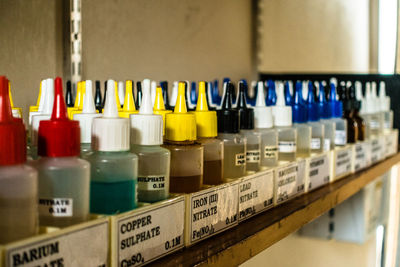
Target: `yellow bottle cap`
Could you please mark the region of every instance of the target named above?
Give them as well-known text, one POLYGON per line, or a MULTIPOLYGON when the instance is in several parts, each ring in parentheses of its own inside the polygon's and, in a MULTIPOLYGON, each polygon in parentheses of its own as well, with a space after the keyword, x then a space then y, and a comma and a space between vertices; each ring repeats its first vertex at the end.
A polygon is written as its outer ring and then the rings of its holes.
POLYGON ((69 107, 67 108, 68 118, 72 120, 73 119, 73 115, 75 111, 79 110, 80 103, 82 99, 82 82, 78 82, 77 85, 77 90, 74 105, 74 107, 69 107))
POLYGON ((12 109, 13 116, 18 118, 22 118, 22 108, 14 107, 13 98, 12 99, 11 89, 11 85, 10 81, 8 81, 8 85, 9 93, 10 104, 12 109))
POLYGON ((195 114, 197 127, 197 137, 217 137, 217 115, 215 111, 209 111, 206 98, 205 83, 204 81, 199 83, 198 103, 197 104, 196 109, 193 113, 195 114))
POLYGON ((29 108, 29 112, 37 112, 39 107, 41 95, 42 93, 42 85, 43 81, 40 82, 40 87, 38 96, 36 106, 30 106, 29 108))
POLYGON ((175 112, 166 114, 166 134, 165 139, 172 141, 192 141, 196 140, 196 124, 195 115, 192 113, 188 113, 187 110, 185 98, 185 82, 179 82, 178 91, 178 95, 174 111, 175 112))
POLYGON ((118 112, 119 116, 125 118, 129 118, 130 116, 130 114, 135 114, 139 112, 136 109, 133 96, 133 87, 132 80, 127 80, 126 83, 126 87, 125 94, 124 103, 122 111, 120 111, 118 112))
POLYGON ((83 104, 86 91, 86 81, 81 81, 82 86, 81 89, 80 99, 78 109, 81 110, 83 109, 83 104))
POLYGON ((68 115, 71 120, 73 120, 75 114, 79 114, 82 113, 84 100, 85 95, 86 91, 86 81, 80 81, 82 82, 78 82, 78 91, 80 86, 79 100, 78 97, 78 92, 76 98, 74 105, 74 106, 74 107, 69 109, 68 111, 68 115), (77 108, 75 107, 77 104, 78 106, 77 108))
POLYGON ((161 115, 163 119, 163 135, 165 135, 165 120, 166 114, 171 113, 173 112, 170 110, 166 110, 165 108, 163 96, 162 92, 162 88, 158 86, 156 89, 156 93, 155 102, 153 108, 153 110, 154 114, 161 115))

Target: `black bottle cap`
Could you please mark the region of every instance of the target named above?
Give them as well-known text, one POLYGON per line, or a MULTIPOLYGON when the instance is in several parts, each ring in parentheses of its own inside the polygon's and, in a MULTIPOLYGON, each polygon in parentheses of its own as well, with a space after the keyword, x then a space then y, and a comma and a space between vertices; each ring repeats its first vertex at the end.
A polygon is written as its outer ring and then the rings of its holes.
POLYGON ((101 85, 99 80, 96 80, 95 83, 95 90, 95 106, 97 110, 101 113, 102 107, 103 109, 103 104, 101 92, 101 88, 100 87, 101 85))
POLYGON ((233 109, 232 106, 232 97, 234 88, 232 83, 228 82, 226 86, 226 91, 224 97, 222 101, 221 109, 217 110, 218 126, 218 132, 221 133, 239 133, 239 112, 237 109, 233 109))
POLYGON ((337 91, 339 98, 340 101, 344 101, 344 100, 348 99, 347 92, 346 84, 343 80, 339 85, 337 91))
POLYGON ((342 101, 343 105, 343 111, 346 112, 352 112, 353 110, 354 105, 354 101, 346 99, 342 101))
POLYGON ((74 102, 72 92, 72 84, 70 80, 68 80, 66 84, 66 94, 65 98, 66 106, 69 107, 74 107, 74 102))
POLYGON ((162 81, 161 80, 160 85, 162 89, 162 93, 164 102, 165 109, 168 110, 172 110, 172 108, 169 103, 168 85, 168 82, 166 81, 162 81))
POLYGON ((137 81, 136 86, 137 93, 136 94, 136 103, 135 101, 136 110, 139 110, 142 102, 142 86, 141 81, 137 81))
POLYGON ((254 110, 251 108, 247 108, 246 97, 246 92, 248 89, 246 84, 242 81, 240 81, 239 84, 239 92, 237 101, 237 105, 236 109, 239 111, 240 123, 240 129, 254 129, 254 110))
POLYGON ((107 93, 107 81, 105 81, 104 84, 104 93, 103 95, 104 97, 103 96, 102 109, 105 105, 107 93))

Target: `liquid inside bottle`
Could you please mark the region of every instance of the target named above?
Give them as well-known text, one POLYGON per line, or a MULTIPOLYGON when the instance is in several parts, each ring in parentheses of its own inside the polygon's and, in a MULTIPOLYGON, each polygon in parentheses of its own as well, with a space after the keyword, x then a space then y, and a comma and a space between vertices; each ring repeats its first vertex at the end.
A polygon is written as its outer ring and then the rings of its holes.
POLYGON ((246 172, 246 151, 247 139, 238 134, 218 133, 218 138, 224 142, 224 164, 223 162, 224 168, 223 172, 224 174, 224 179, 229 178, 231 179, 238 178, 245 176, 246 172))
POLYGON ((259 133, 261 137, 261 157, 260 164, 261 168, 272 167, 277 166, 278 162, 278 134, 276 130, 272 129, 256 129, 259 133))
POLYGON ((203 183, 210 185, 217 185, 223 183, 224 172, 223 163, 224 148, 224 144, 221 140, 213 138, 201 138, 197 141, 204 146, 204 178, 203 183))
POLYGON ((295 161, 297 156, 297 130, 296 128, 288 127, 278 127, 277 125, 276 129, 278 133, 278 149, 279 153, 278 155, 279 161, 295 161))

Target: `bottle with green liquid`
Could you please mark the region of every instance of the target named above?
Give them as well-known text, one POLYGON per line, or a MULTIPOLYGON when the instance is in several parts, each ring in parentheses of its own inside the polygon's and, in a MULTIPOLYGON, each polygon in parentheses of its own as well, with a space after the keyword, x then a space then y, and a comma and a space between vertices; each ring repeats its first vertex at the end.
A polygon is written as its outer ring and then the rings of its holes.
POLYGON ((107 80, 107 93, 103 117, 93 119, 92 132, 92 148, 93 152, 86 158, 91 164, 91 179, 90 202, 90 209, 91 213, 104 214, 115 214, 131 210, 137 207, 137 183, 138 157, 134 154, 130 153, 130 148, 129 119, 118 117, 118 111, 115 94, 115 82, 112 80, 107 80))

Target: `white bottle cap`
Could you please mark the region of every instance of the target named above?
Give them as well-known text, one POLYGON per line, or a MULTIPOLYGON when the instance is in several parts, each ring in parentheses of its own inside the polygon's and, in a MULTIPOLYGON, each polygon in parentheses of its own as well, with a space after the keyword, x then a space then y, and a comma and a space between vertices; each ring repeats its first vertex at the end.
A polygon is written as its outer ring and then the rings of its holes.
POLYGON ((303 81, 302 84, 302 96, 303 100, 306 100, 308 97, 308 81, 306 80, 307 81, 303 81))
POLYGON ((208 85, 207 88, 207 98, 209 106, 209 107, 216 108, 217 105, 214 104, 212 100, 212 90, 213 86, 212 82, 208 82, 207 85, 208 85))
POLYGON ((83 103, 83 108, 81 113, 76 113, 72 116, 74 120, 79 121, 80 129, 80 143, 91 143, 91 131, 93 119, 97 117, 101 117, 101 114, 96 113, 96 110, 93 97, 92 84, 92 80, 86 80, 86 88, 83 103))
POLYGON ((276 106, 273 107, 274 123, 274 125, 279 127, 286 126, 291 126, 292 124, 292 110, 291 106, 286 106, 285 103, 284 92, 284 88, 283 84, 279 84, 277 92, 277 99, 276 106))
POLYGON ((170 101, 170 106, 173 107, 176 105, 177 98, 178 94, 178 82, 176 81, 174 81, 173 84, 171 96, 170 101))
POLYGON ((379 97, 381 111, 385 112, 390 110, 390 96, 389 98, 386 94, 386 85, 384 81, 382 81, 380 82, 379 97))
POLYGON ((42 113, 45 114, 51 114, 52 112, 54 101, 54 80, 49 78, 49 79, 46 80, 46 88, 47 86, 46 92, 46 96, 44 102, 43 110, 42 113))
POLYGON ((366 83, 365 98, 365 110, 366 114, 370 114, 375 113, 375 110, 374 101, 371 94, 371 83, 369 82, 366 83))
POLYGON ((381 108, 380 107, 380 102, 377 95, 377 84, 374 80, 371 84, 371 95, 373 104, 374 112, 375 113, 380 112, 381 108))
POLYGON ((157 82, 155 81, 151 81, 151 102, 153 106, 154 106, 156 95, 157 82))
MULTIPOLYGON (((120 81, 119 83, 118 81, 118 94, 120 105, 123 106, 125 97, 125 95, 124 82, 120 81)), ((87 91, 87 86, 86 89, 87 91)), ((119 106, 118 108, 120 108, 119 106)))
POLYGON ((257 106, 253 107, 254 111, 254 127, 257 128, 271 128, 273 127, 273 123, 272 108, 266 106, 265 102, 264 85, 262 81, 258 81, 258 87, 256 99, 256 105, 257 106))
POLYGON ((130 119, 131 129, 131 144, 140 145, 161 145, 163 142, 163 120, 161 115, 157 115, 153 114, 153 106, 151 98, 151 93, 148 87, 144 85, 143 90, 142 103, 138 114, 131 114, 130 119))
POLYGON ((92 128, 92 149, 98 151, 106 151, 110 152, 123 151, 128 151, 130 147, 129 141, 130 137, 129 132, 129 119, 123 118, 118 117, 118 110, 116 102, 115 93, 115 82, 112 80, 107 80, 107 90, 106 101, 104 109, 103 117, 94 118, 92 128))

